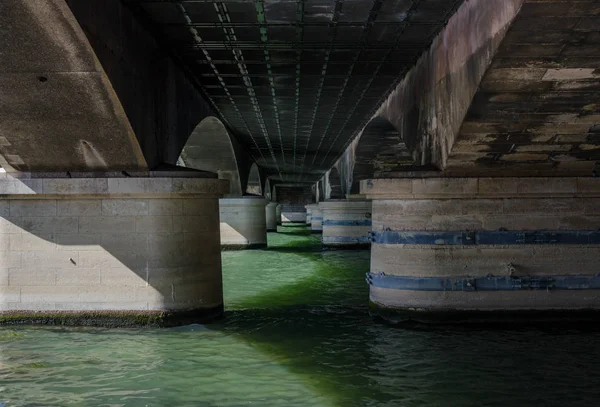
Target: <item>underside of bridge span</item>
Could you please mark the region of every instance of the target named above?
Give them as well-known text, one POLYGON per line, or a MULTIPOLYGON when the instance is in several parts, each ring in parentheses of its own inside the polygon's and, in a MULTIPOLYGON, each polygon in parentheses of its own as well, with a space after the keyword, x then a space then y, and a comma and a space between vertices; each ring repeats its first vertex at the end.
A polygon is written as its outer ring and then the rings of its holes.
POLYGON ((326 245, 337 247, 371 246, 371 303, 377 310, 424 313, 584 310, 600 310, 600 282, 594 270, 600 251, 600 180, 600 0, 43 0, 7 0, 0 3, 0 71, 0 294, 0 311, 135 311, 151 318, 175 315, 214 317, 222 312, 220 249, 265 247, 268 233, 281 221, 308 223, 326 245), (569 267, 568 252, 577 252, 577 268, 569 267))

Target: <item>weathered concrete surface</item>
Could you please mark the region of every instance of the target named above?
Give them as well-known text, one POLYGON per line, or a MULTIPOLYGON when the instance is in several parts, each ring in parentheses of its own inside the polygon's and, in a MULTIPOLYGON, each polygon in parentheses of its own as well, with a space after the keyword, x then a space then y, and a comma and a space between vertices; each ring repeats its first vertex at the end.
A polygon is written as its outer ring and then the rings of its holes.
POLYGON ((402 136, 391 123, 382 117, 378 116, 372 119, 357 138, 350 144, 344 155, 339 159, 338 166, 348 167, 347 173, 346 184, 350 193, 357 194, 360 188, 360 180, 373 178, 386 177, 392 172, 404 172, 414 167, 415 161, 402 136))
POLYGON ((332 200, 320 202, 318 206, 321 212, 322 220, 322 242, 325 247, 331 247, 346 248, 371 246, 368 234, 371 229, 371 201, 347 200, 332 200))
POLYGON ((5 0, 0 5, 0 92, 0 165, 8 171, 142 170, 147 168, 147 164, 119 99, 79 25, 64 0, 31 1, 5 0))
MULTIPOLYGON (((362 192, 373 201, 373 231, 409 231, 413 232, 442 231, 462 232, 485 231, 587 231, 600 229, 600 180, 596 178, 459 178, 455 179, 391 180, 364 181, 362 192)), ((578 275, 595 276, 600 258, 600 246, 595 244, 532 243, 528 244, 508 245, 481 244, 465 245, 433 244, 396 244, 372 243, 371 273, 384 273, 388 276, 461 278, 513 276, 517 277, 578 275)), ((525 291, 482 292, 477 290, 456 292, 414 291, 371 287, 371 302, 386 308, 416 311, 454 311, 469 310, 486 311, 600 308, 600 293, 596 291, 525 291)))
POLYGON ((267 232, 272 231, 277 231, 277 218, 276 207, 279 205, 275 202, 270 202, 266 205, 265 209, 266 217, 266 224, 267 232))
POLYGON ((266 199, 259 197, 247 197, 243 198, 219 199, 220 223, 221 247, 225 249, 240 249, 266 247, 267 243, 267 233, 266 212, 265 208, 268 203, 266 199))
POLYGON ((481 80, 506 32, 521 7, 523 0, 492 1, 486 0, 471 0, 463 3, 413 67, 387 98, 370 121, 348 147, 336 164, 337 168, 349 169, 340 182, 345 189, 344 193, 358 193, 360 181, 364 179, 401 177, 406 171, 444 169, 457 134, 481 80))
POLYGON ((277 225, 280 225, 282 222, 282 205, 280 204, 279 203, 276 207, 276 219, 277 225))
POLYGON ((521 7, 523 0, 490 1, 486 0, 473 0, 464 2, 429 48, 382 105, 375 116, 381 116, 391 123, 404 136, 404 142, 412 153, 417 165, 433 164, 440 168, 444 168, 457 134, 481 80, 506 32, 521 7))
POLYGON ((599 27, 600 1, 526 1, 498 51, 475 96, 448 161, 447 172, 455 175, 470 174, 516 176, 570 175, 591 176, 600 157, 600 61, 599 27))
POLYGON ((306 211, 306 224, 310 225, 311 223, 312 215, 312 211, 315 205, 316 204, 308 204, 310 205, 305 205, 306 211))
POLYGON ((227 191, 227 183, 218 179, 192 178, 185 172, 185 178, 157 177, 105 178, 47 178, 13 178, 4 174, 0 179, 0 275, 0 311, 26 320, 28 315, 43 319, 39 312, 48 312, 55 316, 67 312, 71 319, 75 311, 87 324, 85 315, 92 314, 96 318, 99 311, 105 317, 119 318, 117 311, 127 311, 126 319, 156 315, 157 311, 195 311, 206 316, 222 310, 221 266, 218 230, 218 197, 227 191))
POLYGON ((297 223, 295 222, 306 223, 306 210, 305 205, 312 203, 312 191, 310 185, 292 185, 286 186, 279 183, 276 187, 276 194, 277 200, 282 206, 282 222, 286 223, 288 222, 297 223))
POLYGON ((220 179, 226 179, 230 181, 230 192, 226 197, 242 197, 242 185, 239 165, 241 154, 240 149, 235 140, 231 138, 229 132, 220 120, 215 117, 207 117, 198 124, 187 141, 182 151, 178 162, 186 167, 217 173, 220 179))
POLYGON ((323 218, 322 216, 323 216, 322 212, 320 208, 320 203, 318 204, 314 204, 316 205, 312 208, 311 223, 311 229, 313 233, 321 233, 323 229, 322 222, 323 218))
POLYGON ((199 89, 197 79, 187 73, 181 64, 169 55, 170 50, 157 42, 154 35, 146 30, 139 19, 120 1, 90 0, 66 0, 78 23, 82 27, 120 100, 150 168, 164 162, 175 164, 185 143, 196 126, 207 116, 213 116, 218 113, 205 101, 199 89))

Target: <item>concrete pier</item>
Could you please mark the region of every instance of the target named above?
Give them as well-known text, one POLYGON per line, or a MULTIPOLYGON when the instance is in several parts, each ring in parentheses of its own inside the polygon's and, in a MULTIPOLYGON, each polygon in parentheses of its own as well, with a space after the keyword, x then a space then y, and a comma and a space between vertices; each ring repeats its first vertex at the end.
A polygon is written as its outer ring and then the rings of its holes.
POLYGON ((369 233, 371 229, 371 201, 347 200, 332 200, 320 202, 319 207, 322 213, 322 238, 323 246, 327 247, 348 248, 368 248, 370 245, 369 233))
POLYGON ((304 205, 294 204, 282 204, 282 223, 306 223, 306 210, 304 205))
POLYGON ((596 178, 467 178, 385 179, 362 181, 360 191, 373 201, 373 221, 371 271, 368 277, 371 303, 379 312, 400 314, 402 318, 427 319, 465 319, 476 315, 486 317, 511 314, 542 314, 553 317, 548 311, 587 311, 600 309, 600 278, 598 274, 600 251, 600 181, 596 178))
POLYGON ((311 221, 311 227, 312 233, 322 233, 323 228, 322 227, 322 212, 320 207, 319 205, 321 204, 314 204, 316 205, 312 208, 311 221))
POLYGON ((228 191, 228 181, 205 178, 208 174, 188 172, 144 173, 136 177, 111 178, 121 173, 100 177, 96 174, 69 174, 48 174, 44 177, 20 173, 18 178, 0 172, 0 316, 0 323, 47 323, 101 325, 173 324, 205 321, 220 315, 223 307, 218 222, 218 198, 228 191))
POLYGON ((268 202, 265 198, 251 196, 253 197, 219 199, 220 219, 221 247, 227 250, 261 248, 266 247, 267 243, 267 235, 266 212, 265 208, 268 202))
POLYGON ((277 225, 281 225, 282 223, 282 206, 281 204, 277 204, 276 209, 276 221, 277 225))
POLYGON ((307 204, 309 205, 305 205, 306 211, 306 224, 309 225, 311 224, 312 212, 312 208, 316 205, 314 204, 307 204))
POLYGON ((266 217, 266 224, 267 232, 276 232, 277 230, 277 225, 276 208, 278 204, 275 202, 270 202, 266 205, 265 209, 266 217))

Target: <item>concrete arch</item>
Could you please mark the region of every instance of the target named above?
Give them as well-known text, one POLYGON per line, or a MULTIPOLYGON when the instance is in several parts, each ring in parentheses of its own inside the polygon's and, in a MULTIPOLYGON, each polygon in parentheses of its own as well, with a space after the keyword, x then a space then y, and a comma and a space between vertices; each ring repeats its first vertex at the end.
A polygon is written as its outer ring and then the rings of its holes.
POLYGON ((263 188, 262 186, 260 172, 257 164, 253 163, 249 171, 247 185, 245 191, 246 195, 247 194, 262 196, 263 194, 263 188))
POLYGON ((331 199, 345 199, 345 192, 342 184, 342 180, 339 172, 336 167, 332 167, 329 173, 330 198, 331 199))
POLYGON ((273 189, 272 184, 270 179, 266 179, 265 181, 264 192, 264 197, 270 201, 275 201, 273 193, 273 189))
POLYGON ((0 164, 7 172, 20 171, 32 172, 146 170, 148 166, 122 104, 80 25, 64 0, 50 0, 41 2, 17 1, 2 2, 0 17, 0 56, 0 88, 2 92, 2 103, 0 107, 0 164))
POLYGON ((385 177, 385 173, 401 171, 405 171, 415 166, 415 161, 405 142, 400 134, 393 124, 383 117, 376 115, 367 125, 363 130, 360 136, 349 148, 353 149, 354 163, 352 172, 350 192, 355 194, 359 193, 359 185, 361 180, 373 178, 380 178, 385 177))
POLYGON ((230 180, 230 192, 226 197, 242 197, 242 190, 237 157, 231 137, 225 126, 218 118, 210 116, 202 120, 193 131, 186 143, 181 153, 178 163, 182 164, 186 167, 217 173, 220 179, 226 179, 230 180))

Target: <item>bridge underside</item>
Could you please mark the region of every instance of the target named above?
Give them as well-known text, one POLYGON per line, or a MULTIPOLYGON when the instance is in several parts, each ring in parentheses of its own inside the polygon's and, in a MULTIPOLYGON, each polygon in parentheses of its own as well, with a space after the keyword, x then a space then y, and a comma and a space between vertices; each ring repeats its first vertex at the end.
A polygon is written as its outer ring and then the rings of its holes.
POLYGON ((545 2, 526 2, 513 23, 483 80, 458 135, 448 161, 448 172, 455 174, 485 174, 495 176, 526 175, 591 175, 600 157, 600 1, 575 2, 549 1, 545 2))
POLYGON ((404 0, 308 1, 284 0, 275 2, 255 1, 187 1, 125 0, 126 4, 142 19, 148 22, 158 37, 178 54, 199 80, 204 93, 214 108, 256 161, 274 177, 282 180, 315 182, 330 168, 351 140, 370 118, 394 84, 407 72, 464 0, 436 0, 420 1, 404 0))

